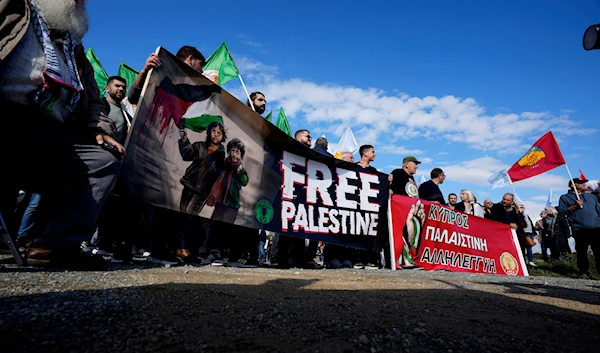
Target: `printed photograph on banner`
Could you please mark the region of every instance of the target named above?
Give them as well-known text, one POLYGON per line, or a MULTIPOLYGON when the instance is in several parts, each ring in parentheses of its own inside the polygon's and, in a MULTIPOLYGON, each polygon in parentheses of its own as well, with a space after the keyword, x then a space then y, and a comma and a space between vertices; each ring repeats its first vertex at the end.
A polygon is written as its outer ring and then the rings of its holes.
POLYGON ((444 206, 426 201, 394 194, 390 203, 390 211, 392 219, 392 235, 391 240, 393 245, 394 261, 397 269, 422 268, 426 270, 445 270, 450 271, 523 276, 527 274, 523 261, 519 256, 519 247, 508 225, 496 222, 450 209, 444 206))
POLYGON ((139 104, 119 182, 123 196, 159 207, 213 220, 359 248, 372 249, 379 231, 385 226, 380 224, 382 205, 387 205, 389 185, 387 175, 318 153, 300 143, 224 90, 162 48, 157 52, 162 65, 151 73, 142 99, 139 104))

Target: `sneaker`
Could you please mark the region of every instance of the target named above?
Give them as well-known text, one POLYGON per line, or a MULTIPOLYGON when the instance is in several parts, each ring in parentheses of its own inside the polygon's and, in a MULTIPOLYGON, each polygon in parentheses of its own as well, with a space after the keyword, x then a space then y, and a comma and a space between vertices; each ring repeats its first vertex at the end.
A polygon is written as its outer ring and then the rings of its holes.
POLYGON ((167 251, 163 251, 161 252, 157 251, 146 258, 146 261, 153 263, 161 264, 170 266, 177 265, 179 262, 177 258, 171 252, 167 251))
POLYGON ((81 248, 82 252, 83 252, 87 254, 91 254, 94 249, 90 243, 86 241, 83 241, 81 244, 81 248))
POLYGON ((528 261, 528 265, 532 267, 537 267, 537 266, 534 262, 530 261, 529 263, 528 261))
POLYGON ((133 256, 137 256, 146 257, 150 256, 150 252, 143 248, 137 249, 136 246, 133 246, 132 248, 131 255, 133 256))
POLYGON ((240 259, 240 260, 232 262, 227 262, 223 265, 228 267, 243 268, 255 268, 259 266, 255 265, 252 265, 248 264, 246 260, 240 259))
POLYGON ((332 259, 332 260, 328 262, 327 267, 329 269, 338 269, 342 268, 342 263, 337 259, 332 259))
POLYGON ((356 263, 353 268, 356 269, 363 269, 365 268, 364 264, 359 262, 360 263, 356 263))
POLYGON ((113 255, 113 253, 107 251, 102 249, 97 248, 92 250, 92 254, 95 255, 105 257, 112 257, 113 255))
POLYGON ((219 250, 213 249, 210 253, 207 258, 211 263, 211 265, 220 266, 224 265, 227 261, 224 260, 219 250))
POLYGON ((371 263, 369 263, 363 268, 370 270, 378 270, 379 268, 379 266, 375 264, 371 263))

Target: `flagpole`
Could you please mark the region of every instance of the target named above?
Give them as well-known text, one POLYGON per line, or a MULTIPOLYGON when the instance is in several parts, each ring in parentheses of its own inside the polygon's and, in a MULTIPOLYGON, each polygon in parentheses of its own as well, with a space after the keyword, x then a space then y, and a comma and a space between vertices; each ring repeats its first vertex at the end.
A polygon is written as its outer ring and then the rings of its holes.
POLYGON ((248 100, 250 103, 251 108, 256 112, 255 108, 249 94, 244 82, 240 74, 238 74, 238 77, 242 85, 248 99, 248 100))
POLYGON ((572 186, 575 192, 577 199, 580 200, 580 196, 576 188, 570 171, 566 162, 565 160, 565 166, 569 176, 571 183, 572 186))
POLYGON ((516 197, 517 199, 517 195, 516 190, 513 183, 511 181, 511 186, 513 190, 514 195, 513 200, 513 201, 516 205, 517 202, 516 197))

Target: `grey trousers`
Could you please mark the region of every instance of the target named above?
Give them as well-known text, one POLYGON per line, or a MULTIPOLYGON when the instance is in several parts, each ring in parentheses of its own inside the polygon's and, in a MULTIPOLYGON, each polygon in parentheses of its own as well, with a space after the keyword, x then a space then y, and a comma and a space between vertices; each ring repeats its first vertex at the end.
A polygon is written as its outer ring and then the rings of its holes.
MULTIPOLYGON (((0 185, 0 210, 5 214, 11 214, 19 190, 37 192, 47 201, 49 209, 47 226, 37 242, 38 245, 50 249, 76 247, 83 241, 89 240, 93 234, 97 217, 120 170, 121 162, 119 158, 101 148, 96 142, 92 131, 86 128, 64 124, 49 123, 42 119, 6 120, 0 111, 0 162, 3 181, 0 185)), ((18 224, 18 220, 12 220, 9 225, 18 224)))

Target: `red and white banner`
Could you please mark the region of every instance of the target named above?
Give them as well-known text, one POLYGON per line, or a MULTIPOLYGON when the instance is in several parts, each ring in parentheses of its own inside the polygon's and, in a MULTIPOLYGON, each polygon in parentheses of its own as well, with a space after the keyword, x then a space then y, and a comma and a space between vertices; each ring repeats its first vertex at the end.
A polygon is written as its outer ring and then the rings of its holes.
POLYGON ((397 269, 417 266, 427 270, 445 270, 457 272, 465 272, 519 276, 529 276, 515 234, 508 225, 452 210, 443 206, 427 201, 394 194, 390 201, 390 229, 391 255, 397 269))

